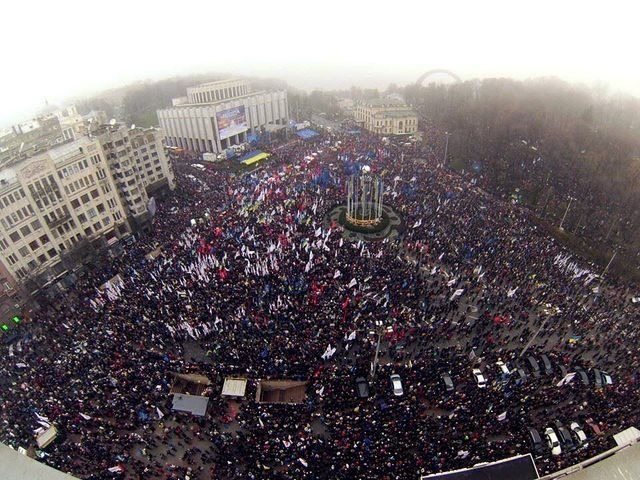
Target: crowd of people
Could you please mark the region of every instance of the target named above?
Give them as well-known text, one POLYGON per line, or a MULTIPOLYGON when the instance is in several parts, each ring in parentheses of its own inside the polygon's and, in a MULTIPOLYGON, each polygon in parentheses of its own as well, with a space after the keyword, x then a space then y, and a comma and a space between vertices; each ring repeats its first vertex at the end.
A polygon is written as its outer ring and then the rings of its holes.
POLYGON ((532 451, 526 436, 528 426, 543 430, 556 419, 563 422, 593 420, 605 434, 589 434, 589 446, 553 457, 548 449, 535 460, 541 473, 558 470, 613 446, 610 435, 639 422, 640 398, 637 390, 639 307, 631 301, 636 286, 599 278, 595 267, 573 256, 537 227, 526 209, 483 192, 473 182, 442 167, 442 151, 430 141, 435 132, 427 131, 424 142, 393 143, 368 134, 324 133, 312 142, 293 139, 273 149, 271 160, 252 172, 239 172, 225 164, 201 170, 191 167, 192 160, 175 160, 178 190, 159 204, 151 232, 143 235, 107 268, 90 272, 67 298, 37 311, 20 343, 1 346, 0 441, 15 447, 34 448, 36 431, 55 424, 60 437, 37 455, 42 462, 82 478, 173 479, 219 478, 344 479, 366 478, 401 479, 466 467, 532 451), (345 179, 366 164, 385 181, 384 200, 404 218, 400 236, 375 242, 345 240, 342 226, 328 221, 325 213, 345 198, 345 179), (174 372, 205 374, 213 383, 206 417, 171 412, 169 390, 174 372), (558 370, 517 384, 500 382, 496 360, 515 365, 523 349, 529 354, 546 353, 558 370), (300 404, 267 404, 254 401, 257 379, 307 380, 306 400, 300 404), (597 390, 576 380, 558 388, 565 369, 599 367, 613 376, 613 384, 597 390), (234 403, 219 395, 226 376, 250 378, 246 399, 234 403), (394 396, 389 380, 391 373, 401 376, 404 395, 394 396), (369 398, 355 394, 358 376, 370 381, 369 398), (490 385, 479 389, 470 371, 481 367, 490 385), (447 392, 440 378, 448 372, 456 388, 447 392), (380 335, 381 340, 375 377, 370 376, 380 335))

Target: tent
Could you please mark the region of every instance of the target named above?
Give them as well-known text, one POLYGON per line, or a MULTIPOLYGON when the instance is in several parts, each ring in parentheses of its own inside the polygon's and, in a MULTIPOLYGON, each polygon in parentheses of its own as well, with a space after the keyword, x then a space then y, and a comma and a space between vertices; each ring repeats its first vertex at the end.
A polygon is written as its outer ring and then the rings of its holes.
POLYGON ((227 377, 225 379, 221 395, 224 396, 240 397, 244 397, 245 395, 247 384, 247 378, 235 377, 227 377))
POLYGON ((58 434, 57 429, 53 424, 50 427, 39 434, 36 440, 38 447, 41 449, 45 448, 54 441, 58 434))

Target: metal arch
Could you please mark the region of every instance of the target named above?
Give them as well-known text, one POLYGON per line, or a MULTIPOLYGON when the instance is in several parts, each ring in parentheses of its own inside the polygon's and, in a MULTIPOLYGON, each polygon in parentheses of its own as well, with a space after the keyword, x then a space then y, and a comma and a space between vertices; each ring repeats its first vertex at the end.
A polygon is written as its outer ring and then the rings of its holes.
POLYGON ((435 69, 426 72, 420 76, 416 82, 417 85, 422 85, 425 79, 430 76, 436 74, 445 74, 451 77, 457 81, 455 82, 462 82, 461 78, 452 72, 448 70, 444 69, 435 69))

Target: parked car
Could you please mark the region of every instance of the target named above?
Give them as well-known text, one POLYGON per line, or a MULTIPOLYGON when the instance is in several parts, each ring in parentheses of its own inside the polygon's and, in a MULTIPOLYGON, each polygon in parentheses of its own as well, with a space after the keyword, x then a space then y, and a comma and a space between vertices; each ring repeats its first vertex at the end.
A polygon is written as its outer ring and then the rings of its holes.
POLYGON ((573 440, 569 431, 559 420, 555 420, 555 424, 556 430, 558 434, 558 438, 561 444, 563 450, 567 451, 571 451, 575 449, 575 446, 573 440))
POLYGON ((356 384, 358 397, 363 398, 368 398, 369 396, 369 385, 367 381, 364 377, 360 377, 356 378, 356 384))
POLYGON ((578 446, 588 446, 587 438, 585 432, 577 422, 572 422, 569 426, 571 432, 575 441, 578 446))
POLYGON ((611 376, 605 372, 598 369, 593 370, 594 374, 595 384, 596 388, 601 388, 608 385, 612 385, 613 383, 611 376))
POLYGON ((401 378, 398 374, 391 374, 390 379, 394 396, 402 396, 404 393, 401 378))
POLYGON ((542 354, 540 357, 542 364, 543 369, 545 374, 548 375, 552 375, 553 373, 553 367, 551 362, 549 358, 546 354, 542 354))
POLYGON ((528 435, 531 446, 532 451, 537 454, 541 454, 543 451, 543 442, 541 437, 539 433, 536 429, 532 427, 528 427, 528 435))
POLYGON ((590 382, 589 383, 589 378, 586 371, 579 366, 575 366, 577 367, 574 367, 574 371, 577 373, 581 380, 583 384, 583 385, 588 386, 590 382))
POLYGON ((455 390, 455 387, 453 382, 449 374, 444 372, 441 376, 442 379, 444 384, 445 390, 449 392, 455 390))
POLYGON ((511 371, 506 363, 500 360, 496 362, 498 377, 502 383, 508 383, 512 372, 511 371))
POLYGON ((526 382, 528 376, 525 369, 521 367, 518 367, 515 371, 515 381, 516 385, 520 385, 526 382))
POLYGON ((548 446, 551 450, 552 455, 559 455, 563 452, 559 441, 557 436, 555 432, 550 426, 545 429, 545 438, 546 436, 548 446))
POLYGON ((534 377, 539 377, 540 375, 540 367, 536 359, 532 356, 528 356, 527 359, 528 365, 531 372, 534 377))
POLYGON ((473 369, 472 372, 474 378, 479 388, 486 388, 487 382, 486 378, 483 375, 480 369, 473 369))
POLYGON ((559 374, 560 378, 563 378, 569 373, 567 367, 563 365, 559 364, 558 363, 557 367, 559 374))

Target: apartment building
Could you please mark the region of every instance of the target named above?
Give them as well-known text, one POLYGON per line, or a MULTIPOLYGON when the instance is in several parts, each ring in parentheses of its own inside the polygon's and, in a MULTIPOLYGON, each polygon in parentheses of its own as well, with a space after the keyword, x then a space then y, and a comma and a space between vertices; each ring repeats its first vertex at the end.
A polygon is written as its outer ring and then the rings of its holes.
POLYGON ((105 153, 97 139, 84 138, 55 147, 41 154, 6 165, 0 172, 0 259, 10 274, 21 283, 37 278, 40 284, 45 280, 49 282, 61 275, 72 265, 64 261, 67 255, 77 251, 81 246, 111 244, 130 230, 126 221, 127 211, 120 198, 117 186, 111 174, 105 153))
POLYGON ((151 218, 148 209, 150 197, 163 191, 173 190, 175 186, 174 174, 165 153, 162 141, 163 134, 156 129, 129 128, 121 124, 111 124, 102 126, 93 132, 93 136, 99 141, 105 154, 111 173, 116 184, 121 201, 127 212, 127 219, 133 231, 149 227, 151 218))

